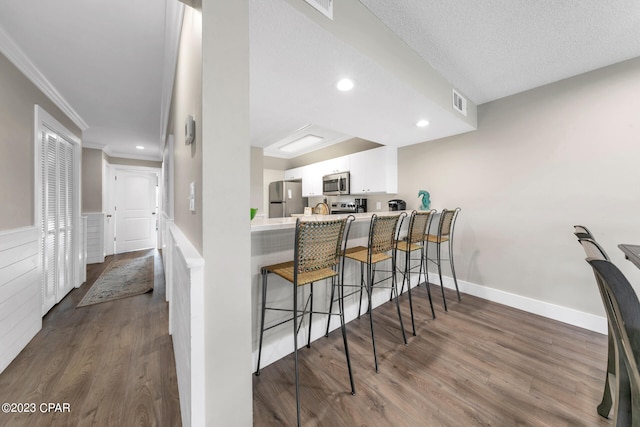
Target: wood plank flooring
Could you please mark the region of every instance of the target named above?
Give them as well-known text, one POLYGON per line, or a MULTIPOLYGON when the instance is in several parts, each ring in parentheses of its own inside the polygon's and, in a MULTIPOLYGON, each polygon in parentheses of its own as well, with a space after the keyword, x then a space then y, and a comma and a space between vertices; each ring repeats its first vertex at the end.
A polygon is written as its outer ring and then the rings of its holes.
MULTIPOLYGON (((350 353, 356 386, 356 396, 351 395, 340 330, 299 351, 302 416, 302 424, 309 426, 607 426, 612 422, 600 417, 595 410, 602 396, 605 375, 607 342, 605 336, 468 295, 462 295, 462 302, 457 301, 454 292, 446 292, 449 313, 444 313, 439 287, 432 286, 437 319, 431 320, 424 284, 413 293, 417 336, 411 336, 407 293, 402 296, 402 309, 409 345, 403 345, 394 304, 388 303, 374 310, 374 319, 380 371, 375 374, 368 316, 347 324, 350 353)), ((254 426, 295 425, 295 399, 293 355, 262 369, 260 377, 254 377, 254 426)))
POLYGON ((31 414, 0 414, 0 426, 180 426, 181 422, 174 357, 171 338, 168 334, 168 311, 165 299, 164 274, 160 256, 157 251, 142 251, 108 257, 104 264, 91 264, 87 270, 87 281, 80 289, 75 289, 43 318, 43 328, 0 376, 0 402, 37 403, 36 413, 31 414), (77 304, 106 267, 114 260, 136 257, 150 255, 155 256, 155 271, 154 290, 150 293, 76 309, 77 304), (49 402, 70 404, 70 413, 41 413, 39 404, 49 402))

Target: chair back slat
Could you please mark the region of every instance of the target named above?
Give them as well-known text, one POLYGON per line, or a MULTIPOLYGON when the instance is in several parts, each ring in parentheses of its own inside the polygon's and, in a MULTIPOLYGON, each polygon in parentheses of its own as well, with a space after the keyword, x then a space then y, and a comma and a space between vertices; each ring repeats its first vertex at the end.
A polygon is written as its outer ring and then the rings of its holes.
POLYGON ((439 227, 439 235, 442 237, 448 237, 450 238, 453 228, 457 214, 460 210, 460 208, 456 208, 455 210, 451 210, 443 209, 440 220, 439 227))
POLYGON ((297 271, 301 273, 305 272, 309 272, 326 268, 333 268, 338 264, 344 230, 347 219, 339 219, 341 220, 318 221, 297 221, 296 232, 296 250, 297 271))
POLYGON ((394 248, 395 244, 397 226, 400 215, 386 216, 378 216, 374 214, 371 219, 371 223, 369 239, 369 249, 372 254, 376 254, 388 251, 394 248))
POLYGON ((418 243, 424 240, 425 234, 428 228, 429 223, 435 210, 430 211, 422 212, 413 211, 410 218, 409 228, 407 238, 407 243, 412 244, 418 243))
POLYGON ((595 240, 593 235, 585 226, 579 225, 574 225, 574 233, 578 239, 586 238, 595 240))
POLYGON ((609 260, 608 256, 602 247, 594 240, 590 238, 582 238, 578 240, 583 247, 583 248, 587 257, 590 258, 604 260, 609 260))

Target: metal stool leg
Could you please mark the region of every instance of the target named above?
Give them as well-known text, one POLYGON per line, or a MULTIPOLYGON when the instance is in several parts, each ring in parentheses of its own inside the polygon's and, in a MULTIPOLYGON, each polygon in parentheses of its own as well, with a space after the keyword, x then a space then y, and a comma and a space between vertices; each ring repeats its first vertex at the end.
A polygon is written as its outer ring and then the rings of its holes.
POLYGON ((361 261, 360 266, 361 270, 360 281, 360 297, 358 309, 358 314, 357 318, 360 319, 361 315, 361 311, 363 292, 364 287, 365 289, 364 276, 364 265, 361 261))
POLYGON ((331 292, 329 308, 328 312, 329 314, 327 318, 327 325, 325 335, 325 337, 328 337, 329 333, 330 323, 332 315, 331 315, 333 307, 335 290, 335 284, 333 279, 332 281, 331 292))
POLYGON ((438 270, 441 288, 443 300, 445 311, 448 311, 446 301, 442 277, 441 264, 441 242, 437 242, 437 260, 438 270))
POLYGON ((260 369, 261 353, 263 341, 264 328, 266 308, 267 281, 268 272, 263 269, 262 272, 262 301, 261 324, 261 329, 259 341, 259 350, 257 364, 257 369, 255 373, 256 377, 260 375, 260 369))
POLYGON ((418 278, 418 286, 420 282, 420 275, 424 266, 425 272, 425 284, 427 291, 431 310, 432 314, 432 319, 436 318, 430 291, 430 286, 428 278, 428 264, 426 251, 427 247, 422 247, 420 272, 418 278))
POLYGON ((297 288, 295 284, 293 286, 293 322, 294 344, 294 353, 295 375, 296 398, 297 416, 297 425, 300 426, 300 402, 299 379, 298 346, 298 338, 297 340, 298 331, 297 322, 298 324, 297 309, 297 288))
POLYGON ((457 280, 455 272, 453 255, 452 242, 451 238, 448 242, 449 250, 449 259, 455 286, 456 288, 457 295, 458 301, 461 301, 461 298, 457 282, 457 280))
POLYGON ((310 285, 310 303, 309 316, 309 320, 308 337, 307 348, 310 348, 311 334, 312 323, 313 305, 313 282, 311 282, 310 285))
MULTIPOLYGON (((403 289, 404 287, 404 282, 407 275, 409 275, 408 286, 408 291, 410 310, 413 336, 416 336, 416 332, 414 318, 414 314, 413 310, 411 290, 410 277, 410 272, 411 270, 410 265, 411 259, 410 252, 408 251, 406 252, 405 267, 405 273, 403 279, 403 289)), ((420 268, 418 278, 418 282, 419 284, 420 273, 421 269, 420 268)))
POLYGON ((392 270, 394 273, 392 277, 392 291, 395 291, 395 295, 397 311, 398 313, 400 326, 403 338, 404 344, 407 344, 406 334, 404 329, 403 322, 400 309, 399 298, 395 273, 396 267, 396 254, 394 253, 392 260, 392 270))
POLYGON ((343 302, 344 294, 344 289, 341 282, 339 291, 339 299, 338 303, 339 307, 339 313, 344 346, 348 369, 351 388, 351 394, 354 395, 356 394, 355 387, 352 371, 347 341, 346 329, 344 315, 344 300, 343 302))
POLYGON ((368 305, 368 310, 370 322, 370 326, 374 356, 375 368, 377 374, 379 372, 378 368, 378 364, 376 348, 375 341, 374 331, 372 303, 372 297, 374 274, 375 270, 373 269, 371 265, 368 265, 367 274, 367 283, 368 305))

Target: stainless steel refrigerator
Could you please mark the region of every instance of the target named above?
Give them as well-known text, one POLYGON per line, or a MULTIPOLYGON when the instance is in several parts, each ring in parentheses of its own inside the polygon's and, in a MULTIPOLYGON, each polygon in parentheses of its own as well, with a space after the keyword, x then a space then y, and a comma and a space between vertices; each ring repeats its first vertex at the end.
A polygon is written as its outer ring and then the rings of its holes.
POLYGON ((284 217, 289 217, 293 214, 302 214, 306 205, 307 199, 302 197, 302 186, 300 182, 286 181, 277 181, 269 184, 269 218, 284 217))

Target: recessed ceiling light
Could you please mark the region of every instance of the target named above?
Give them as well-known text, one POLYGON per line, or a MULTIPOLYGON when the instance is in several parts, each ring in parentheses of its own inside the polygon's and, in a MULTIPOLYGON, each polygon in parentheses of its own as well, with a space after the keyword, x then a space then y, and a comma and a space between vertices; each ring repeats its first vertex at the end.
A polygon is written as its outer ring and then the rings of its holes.
POLYGON ((429 125, 429 121, 425 120, 419 120, 416 124, 416 126, 421 127, 425 127, 429 125))
POLYGON ((338 90, 343 91, 350 91, 354 86, 354 82, 347 78, 346 78, 339 80, 336 86, 338 90))
POLYGON ((317 144, 325 138, 310 134, 309 134, 291 142, 280 147, 280 150, 288 153, 298 151, 303 149, 308 148, 317 144))
POLYGON ((135 147, 137 148, 136 149, 140 150, 144 150, 144 146, 139 145, 135 147))

